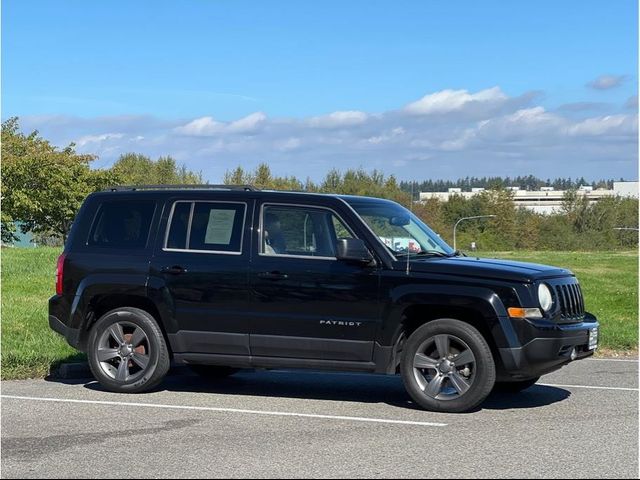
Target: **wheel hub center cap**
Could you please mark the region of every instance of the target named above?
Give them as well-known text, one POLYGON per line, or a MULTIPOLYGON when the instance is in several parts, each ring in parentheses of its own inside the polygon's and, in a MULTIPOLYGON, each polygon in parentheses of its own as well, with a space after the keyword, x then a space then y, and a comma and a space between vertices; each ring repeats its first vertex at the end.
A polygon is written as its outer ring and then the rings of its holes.
POLYGON ((130 356, 133 352, 133 348, 129 345, 125 345, 121 347, 120 351, 120 355, 124 357, 130 356))
POLYGON ((440 365, 439 369, 442 374, 448 374, 452 372, 453 368, 452 363, 448 360, 443 360, 440 365))

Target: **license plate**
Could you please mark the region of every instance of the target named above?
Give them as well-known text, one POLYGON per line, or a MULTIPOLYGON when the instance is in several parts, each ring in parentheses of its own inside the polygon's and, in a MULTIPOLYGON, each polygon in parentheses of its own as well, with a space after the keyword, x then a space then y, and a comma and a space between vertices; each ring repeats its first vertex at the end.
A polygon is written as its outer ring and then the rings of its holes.
POLYGON ((598 328, 593 328, 589 330, 588 350, 594 350, 597 348, 598 344, 598 337, 599 335, 598 328))

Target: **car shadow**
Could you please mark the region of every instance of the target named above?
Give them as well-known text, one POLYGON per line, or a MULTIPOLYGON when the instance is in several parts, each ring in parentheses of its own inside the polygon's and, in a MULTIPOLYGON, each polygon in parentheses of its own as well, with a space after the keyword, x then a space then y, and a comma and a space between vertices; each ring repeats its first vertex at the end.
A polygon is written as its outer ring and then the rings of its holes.
MULTIPOLYGON (((420 410, 406 393, 400 376, 394 376, 370 374, 275 370, 271 371, 257 370, 242 371, 230 377, 219 379, 208 379, 200 377, 183 368, 177 368, 171 373, 155 391, 178 392, 231 395, 241 397, 258 397, 306 399, 369 403, 382 403, 397 407, 420 410)), ((546 406, 563 401, 570 397, 570 392, 562 388, 537 385, 517 394, 493 392, 477 410, 493 410, 532 409, 546 406)), ((105 391, 98 382, 83 380, 61 380, 50 377, 49 381, 68 384, 83 384, 88 390, 105 391)))

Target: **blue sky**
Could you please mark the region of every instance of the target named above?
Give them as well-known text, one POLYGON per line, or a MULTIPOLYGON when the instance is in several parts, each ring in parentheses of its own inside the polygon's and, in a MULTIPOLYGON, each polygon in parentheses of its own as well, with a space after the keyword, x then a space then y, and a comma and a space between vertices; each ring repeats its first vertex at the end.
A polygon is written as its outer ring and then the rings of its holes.
POLYGON ((277 173, 320 178, 329 167, 376 167, 405 179, 490 174, 637 178, 638 11, 636 1, 437 2, 423 1, 407 2, 163 1, 113 2, 6 0, 2 2, 2 118, 18 115, 25 129, 36 128, 59 145, 74 141, 80 150, 99 154, 98 166, 107 166, 127 150, 156 156, 169 153, 215 182, 226 169, 268 161, 277 173))

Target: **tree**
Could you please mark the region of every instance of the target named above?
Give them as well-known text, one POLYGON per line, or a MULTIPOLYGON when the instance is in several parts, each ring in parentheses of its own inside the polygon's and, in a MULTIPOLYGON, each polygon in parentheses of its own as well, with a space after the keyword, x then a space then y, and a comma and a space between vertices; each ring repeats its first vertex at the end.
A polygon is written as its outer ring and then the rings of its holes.
POLYGON ((116 176, 111 172, 100 170, 92 170, 89 165, 96 158, 91 155, 76 154, 73 143, 61 150, 52 145, 35 131, 27 136, 20 131, 18 119, 14 117, 2 123, 1 139, 2 159, 1 186, 2 206, 2 240, 10 240, 12 228, 15 221, 20 221, 22 230, 36 233, 51 234, 65 239, 76 213, 85 197, 91 192, 102 189, 116 182, 116 176))
POLYGON ((293 176, 287 177, 279 177, 273 175, 269 166, 265 163, 260 163, 253 173, 246 171, 240 166, 232 171, 227 171, 224 176, 224 185, 251 185, 261 189, 286 190, 300 191, 305 190, 305 185, 299 180, 293 176))
POLYGON ((111 169, 118 179, 120 184, 133 185, 157 184, 160 185, 176 184, 180 185, 185 184, 200 184, 204 183, 201 172, 194 172, 187 169, 185 165, 178 165, 176 161, 171 156, 161 157, 155 161, 144 155, 133 153, 128 153, 120 156, 111 169))

